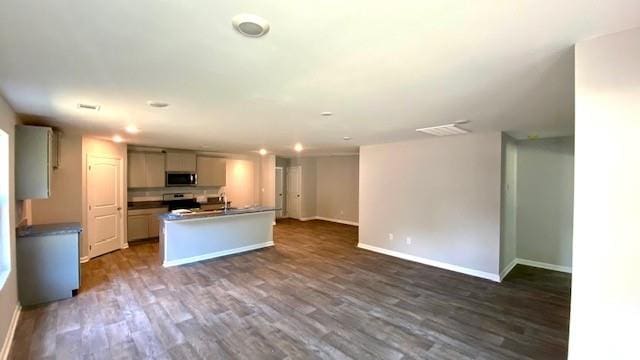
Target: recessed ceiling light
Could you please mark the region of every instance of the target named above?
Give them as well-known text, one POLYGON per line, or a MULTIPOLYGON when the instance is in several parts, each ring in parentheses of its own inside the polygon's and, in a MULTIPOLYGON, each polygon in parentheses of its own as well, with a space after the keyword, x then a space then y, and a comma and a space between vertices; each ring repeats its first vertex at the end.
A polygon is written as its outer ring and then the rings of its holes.
POLYGON ((161 101, 149 100, 151 101, 147 101, 147 104, 152 107, 160 108, 164 108, 169 106, 169 103, 161 101))
POLYGON ((140 129, 136 126, 132 124, 129 125, 125 127, 125 129, 126 132, 131 134, 135 134, 140 132, 140 129))
POLYGON ((321 112, 320 115, 323 116, 332 116, 333 114, 333 113, 329 111, 324 111, 326 112, 321 112))
POLYGON ((263 36, 269 32, 270 26, 268 22, 264 19, 256 15, 250 14, 240 14, 233 17, 232 22, 233 27, 240 33, 246 36, 251 37, 259 37, 263 36))
POLYGON ((77 106, 80 109, 88 110, 99 111, 100 109, 100 105, 94 104, 78 103, 77 106))
POLYGON ((114 135, 112 138, 113 142, 119 143, 123 142, 123 138, 119 135, 114 135))
POLYGON ((259 150, 259 154, 263 156, 267 154, 267 150, 263 148, 259 150))
POLYGON ((351 137, 347 136, 346 136, 342 138, 344 139, 342 140, 348 141, 352 139, 351 137))
POLYGON ((296 143, 294 147, 294 150, 297 152, 301 152, 303 149, 303 147, 301 143, 296 143))

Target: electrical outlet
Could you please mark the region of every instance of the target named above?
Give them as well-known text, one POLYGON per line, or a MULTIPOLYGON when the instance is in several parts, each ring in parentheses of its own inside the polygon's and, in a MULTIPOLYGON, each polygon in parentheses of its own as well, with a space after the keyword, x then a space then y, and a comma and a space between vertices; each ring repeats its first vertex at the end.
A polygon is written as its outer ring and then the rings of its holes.
POLYGON ((406 243, 407 245, 411 245, 412 241, 411 237, 406 237, 406 243))
POLYGON ((389 233, 388 236, 389 240, 393 240, 394 238, 394 237, 393 233, 389 233))

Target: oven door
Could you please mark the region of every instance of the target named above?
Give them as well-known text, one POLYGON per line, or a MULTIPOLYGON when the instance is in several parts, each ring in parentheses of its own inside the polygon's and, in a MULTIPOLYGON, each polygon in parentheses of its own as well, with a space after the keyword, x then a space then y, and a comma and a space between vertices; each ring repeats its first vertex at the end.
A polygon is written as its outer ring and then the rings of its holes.
POLYGON ((176 187, 193 186, 197 185, 197 176, 195 173, 187 172, 166 172, 166 181, 165 183, 167 187, 176 187))

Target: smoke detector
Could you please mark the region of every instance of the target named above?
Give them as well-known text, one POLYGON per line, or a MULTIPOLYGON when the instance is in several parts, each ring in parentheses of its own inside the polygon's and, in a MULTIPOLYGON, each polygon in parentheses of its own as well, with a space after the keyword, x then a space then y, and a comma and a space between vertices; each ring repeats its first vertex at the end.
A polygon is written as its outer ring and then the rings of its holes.
POLYGON ((455 124, 446 124, 448 125, 443 125, 416 129, 417 132, 420 132, 435 136, 444 136, 459 135, 469 133, 470 131, 459 127, 455 124))
POLYGON ((233 17, 232 22, 234 28, 240 33, 248 37, 260 37, 265 35, 270 31, 270 26, 268 22, 264 19, 256 15, 250 14, 240 14, 233 17))

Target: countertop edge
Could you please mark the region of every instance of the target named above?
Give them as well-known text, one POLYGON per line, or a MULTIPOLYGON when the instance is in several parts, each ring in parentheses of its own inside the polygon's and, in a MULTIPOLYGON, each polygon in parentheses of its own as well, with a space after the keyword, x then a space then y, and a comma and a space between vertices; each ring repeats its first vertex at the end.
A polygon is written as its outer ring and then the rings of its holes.
POLYGON ((210 218, 221 218, 240 215, 256 214, 261 213, 274 212, 280 210, 276 208, 261 208, 257 209, 241 209, 231 210, 223 213, 219 212, 207 212, 197 213, 189 215, 178 215, 169 213, 157 215, 159 219, 166 222, 173 222, 193 220, 203 219, 210 218))

